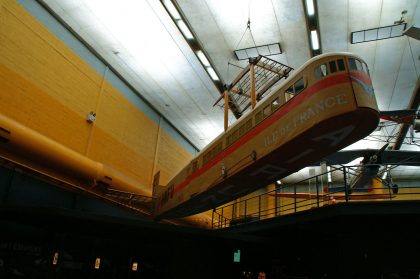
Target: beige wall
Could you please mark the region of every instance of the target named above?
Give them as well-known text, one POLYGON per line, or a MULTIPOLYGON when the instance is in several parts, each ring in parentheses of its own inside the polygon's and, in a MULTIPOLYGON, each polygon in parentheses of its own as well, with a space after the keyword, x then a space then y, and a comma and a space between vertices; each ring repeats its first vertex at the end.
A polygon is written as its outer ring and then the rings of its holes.
POLYGON ((6 1, 0 0, 0 101, 1 113, 79 153, 113 168, 135 179, 142 187, 151 188, 153 172, 161 169, 161 182, 165 183, 185 164, 192 158, 192 154, 180 144, 164 129, 159 129, 158 123, 150 118, 107 81, 106 77, 107 73, 99 74, 64 43, 55 36, 26 10, 14 1, 6 1), (96 112, 98 118, 94 124, 87 123, 85 119, 90 110, 96 112))

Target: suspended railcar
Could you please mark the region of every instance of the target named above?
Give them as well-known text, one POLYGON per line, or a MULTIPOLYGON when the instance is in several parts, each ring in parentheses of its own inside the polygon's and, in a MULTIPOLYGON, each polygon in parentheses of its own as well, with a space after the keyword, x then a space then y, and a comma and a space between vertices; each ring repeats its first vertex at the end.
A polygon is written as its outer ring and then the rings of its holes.
POLYGON ((376 128, 379 121, 379 114, 372 84, 367 65, 361 58, 349 53, 332 53, 318 56, 310 60, 297 70, 277 89, 263 100, 251 111, 243 116, 204 149, 168 183, 166 189, 158 196, 155 206, 155 215, 157 219, 182 217, 210 209, 252 192, 292 173, 367 136, 376 128))

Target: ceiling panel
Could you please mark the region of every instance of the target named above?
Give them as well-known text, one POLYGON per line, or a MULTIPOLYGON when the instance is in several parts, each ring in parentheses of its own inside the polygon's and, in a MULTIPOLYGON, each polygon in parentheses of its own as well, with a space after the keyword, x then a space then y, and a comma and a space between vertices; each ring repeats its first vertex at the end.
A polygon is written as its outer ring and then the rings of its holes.
MULTIPOLYGON (((111 64, 121 75, 198 147, 202 148, 223 131, 223 113, 221 107, 212 105, 220 95, 210 78, 159 0, 118 1, 104 0, 45 0, 45 2, 111 64), (119 31, 105 22, 104 18, 113 18, 124 31, 119 31)), ((247 61, 237 61, 233 51, 240 48, 279 42, 284 53, 270 57, 296 69, 310 58, 310 48, 302 0, 177 0, 177 4, 224 82, 230 83, 247 61), (252 35, 246 28, 250 18, 252 35)), ((420 9, 418 0, 317 0, 317 7, 321 41, 323 53, 349 51, 361 56, 368 63, 380 110, 403 109, 407 107, 420 72, 420 42, 407 36, 358 44, 350 44, 350 32, 390 25, 400 19, 402 10, 408 10, 404 17, 408 24, 420 25, 420 9)), ((392 126, 373 133, 371 137, 352 145, 346 149, 365 148, 381 148, 391 133, 395 134, 399 128, 392 126)), ((296 180, 308 177, 308 170, 304 169, 290 179, 296 180)), ((404 173, 404 168, 399 168, 395 173, 420 176, 414 169, 404 173)), ((419 146, 403 144, 403 149, 420 150, 419 146)), ((229 121, 232 125, 236 120, 230 112, 229 121)))
POLYGON ((116 69, 150 102, 170 119, 178 119, 188 124, 189 129, 178 123, 174 123, 192 142, 200 148, 204 147, 216 134, 222 131, 223 123, 219 123, 207 116, 212 114, 214 108, 207 106, 218 98, 219 94, 213 83, 159 1, 121 1, 123 2, 90 0, 84 1, 58 1, 47 0, 46 2, 57 13, 116 69), (202 122, 209 123, 208 127, 203 127, 202 122), (108 18, 114 18, 112 22, 108 22, 108 18))

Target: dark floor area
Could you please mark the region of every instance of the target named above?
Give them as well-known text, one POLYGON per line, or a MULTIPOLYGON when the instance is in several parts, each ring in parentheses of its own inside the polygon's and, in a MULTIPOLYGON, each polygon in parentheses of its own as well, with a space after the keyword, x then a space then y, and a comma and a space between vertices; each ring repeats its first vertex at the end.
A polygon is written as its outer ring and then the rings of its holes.
POLYGON ((207 231, 200 229, 185 228, 117 217, 109 217, 87 213, 77 213, 71 210, 4 206, 0 210, 0 278, 215 278, 257 278, 258 271, 265 271, 268 278, 419 278, 420 271, 419 202, 404 202, 395 204, 377 204, 373 203, 343 204, 264 221, 242 225, 220 231, 207 231), (234 262, 234 253, 240 250, 240 262, 234 262), (101 258, 100 269, 94 268, 96 258, 101 258), (133 261, 138 263, 138 271, 131 271, 133 261), (57 265, 53 264, 54 253, 58 253, 57 265))
POLYGON ((265 271, 269 278, 420 278, 420 202, 365 202, 333 205, 266 220, 243 224, 217 231, 189 228, 151 222, 119 207, 82 194, 60 188, 10 168, 0 168, 0 278, 172 278, 257 278, 259 271, 265 271), (94 269, 97 258, 101 258, 99 269, 94 269), (133 262, 138 264, 138 271, 132 271, 133 262), (239 262, 234 262, 234 255, 240 255, 239 262))

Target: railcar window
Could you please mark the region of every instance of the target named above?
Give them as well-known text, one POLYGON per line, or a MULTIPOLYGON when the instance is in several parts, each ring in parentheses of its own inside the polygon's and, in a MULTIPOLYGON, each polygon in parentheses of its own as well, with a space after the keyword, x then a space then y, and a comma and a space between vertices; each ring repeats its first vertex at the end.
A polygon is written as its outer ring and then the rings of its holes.
POLYGON ((327 74, 327 68, 326 64, 321 64, 321 65, 316 68, 315 67, 314 74, 316 79, 320 79, 321 77, 325 77, 327 74))
POLYGON ((350 70, 357 70, 356 61, 354 58, 349 58, 349 64, 350 70))
POLYGON ((252 119, 249 119, 246 123, 246 131, 248 131, 252 129, 252 119))
POLYGON ((300 92, 304 89, 304 81, 303 77, 299 79, 294 85, 295 90, 295 94, 299 93, 300 92))
POLYGON ((219 154, 222 150, 223 149, 222 146, 222 142, 220 142, 215 148, 214 157, 219 154))
MULTIPOLYGON (((226 140, 226 146, 228 146, 233 142, 232 137, 232 135, 228 135, 227 139, 226 140)), ((204 155, 204 161, 207 162, 206 157, 206 156, 208 154, 204 155)))
POLYGON ((238 130, 236 130, 232 133, 233 141, 235 141, 238 137, 238 130))
POLYGON ((358 60, 356 58, 356 64, 357 70, 363 72, 363 68, 362 63, 358 60))
POLYGON ((280 101, 278 96, 277 98, 273 100, 271 105, 272 107, 272 111, 275 111, 280 105, 280 101))
POLYGON ((245 134, 246 130, 246 127, 244 123, 241 127, 240 125, 239 132, 239 137, 245 134))
POLYGON ((345 67, 343 59, 338 59, 337 62, 339 71, 344 71, 345 69, 345 67))
POLYGON ((237 139, 238 135, 238 130, 233 131, 228 137, 227 140, 227 145, 230 145, 231 144, 237 139))
POLYGON ((369 75, 369 72, 367 64, 364 62, 362 62, 363 69, 365 73, 369 75))
POLYGON ((292 94, 294 94, 294 90, 293 85, 287 89, 286 92, 286 93, 294 95, 292 94))
POLYGON ((264 108, 263 113, 263 117, 265 118, 271 114, 271 105, 268 105, 264 108))
MULTIPOLYGON (((203 157, 203 164, 207 163, 209 161, 218 155, 222 150, 222 142, 220 142, 214 147, 206 153, 203 157)), ((198 162, 196 161, 195 160, 192 164, 192 172, 195 172, 198 168, 198 162)), ((231 136, 229 137, 228 138, 228 142, 232 140, 231 144, 235 139, 231 136)))
POLYGON ((321 72, 323 76, 326 76, 327 74, 327 68, 326 64, 321 64, 323 65, 320 65, 321 72))
POLYGON ((198 162, 196 161, 195 160, 192 164, 192 172, 195 172, 198 168, 198 162))
POLYGON ((333 73, 337 72, 337 68, 336 63, 335 61, 330 61, 329 64, 330 68, 330 72, 333 73))
POLYGON ((260 111, 256 113, 255 118, 255 124, 257 124, 261 122, 263 118, 262 115, 262 111, 260 111))

